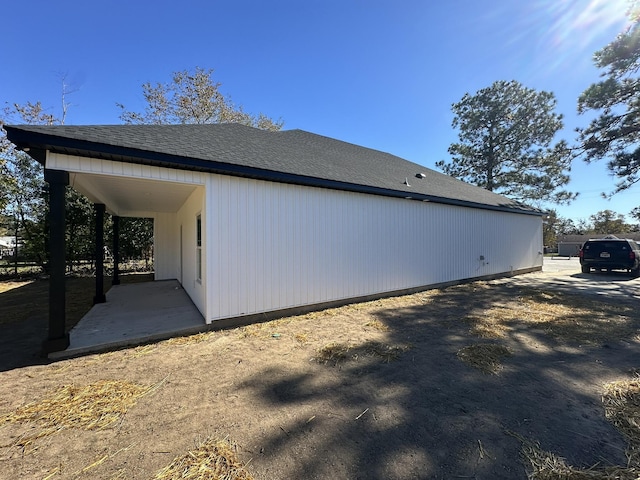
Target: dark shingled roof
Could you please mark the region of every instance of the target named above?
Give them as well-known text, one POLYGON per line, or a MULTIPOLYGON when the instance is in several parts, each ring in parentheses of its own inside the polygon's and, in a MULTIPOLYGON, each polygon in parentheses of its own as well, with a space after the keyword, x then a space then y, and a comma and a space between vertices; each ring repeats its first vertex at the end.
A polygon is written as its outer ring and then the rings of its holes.
POLYGON ((541 215, 540 211, 390 154, 300 130, 271 132, 237 124, 208 124, 204 125, 130 125, 84 126, 4 126, 9 139, 20 148, 28 148, 31 155, 44 164, 44 150, 66 154, 247 177, 289 183, 429 201, 487 209, 541 215))

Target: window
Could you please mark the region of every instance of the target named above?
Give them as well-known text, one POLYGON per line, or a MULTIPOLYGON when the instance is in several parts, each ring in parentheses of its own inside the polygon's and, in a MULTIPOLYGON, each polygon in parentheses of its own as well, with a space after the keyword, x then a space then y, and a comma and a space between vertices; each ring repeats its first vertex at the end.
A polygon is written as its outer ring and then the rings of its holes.
POLYGON ((199 283, 202 279, 202 223, 201 214, 198 214, 196 218, 196 278, 199 283))

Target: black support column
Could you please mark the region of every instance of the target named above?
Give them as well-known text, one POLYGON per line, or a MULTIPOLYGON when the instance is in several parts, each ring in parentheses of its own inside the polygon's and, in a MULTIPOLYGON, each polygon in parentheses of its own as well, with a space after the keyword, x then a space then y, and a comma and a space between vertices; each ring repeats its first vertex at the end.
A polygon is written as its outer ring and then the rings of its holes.
POLYGON ((119 272, 119 263, 120 259, 119 250, 119 224, 120 216, 112 216, 113 224, 113 264, 114 262, 113 272, 112 285, 120 285, 119 272))
POLYGON ((95 244, 96 279, 96 289, 93 303, 95 304, 107 302, 104 293, 104 224, 105 204, 94 204, 96 225, 95 226, 96 239, 95 244))
POLYGON ((53 352, 65 350, 69 345, 69 336, 66 330, 65 300, 66 290, 65 285, 66 251, 65 238, 65 190, 69 182, 69 173, 65 171, 45 169, 45 180, 49 186, 49 267, 50 271, 49 286, 49 326, 48 337, 43 343, 43 354, 47 355, 53 352))

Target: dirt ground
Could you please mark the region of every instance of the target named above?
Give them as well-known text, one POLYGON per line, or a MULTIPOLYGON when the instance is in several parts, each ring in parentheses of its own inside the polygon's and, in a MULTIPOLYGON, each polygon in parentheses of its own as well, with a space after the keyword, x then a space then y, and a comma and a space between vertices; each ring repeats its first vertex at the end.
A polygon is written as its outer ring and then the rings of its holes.
POLYGON ((605 418, 601 401, 604 383, 633 377, 640 364, 640 315, 635 304, 550 292, 502 280, 476 283, 354 305, 233 330, 216 332, 49 364, 40 362, 31 350, 35 340, 15 338, 29 333, 28 321, 1 325, 0 386, 0 479, 147 479, 207 438, 229 440, 254 479, 527 479, 527 463, 521 452, 523 438, 579 467, 626 465, 625 439, 605 418), (117 421, 104 428, 83 427, 81 423, 46 431, 47 418, 17 421, 14 414, 27 404, 41 404, 63 386, 92 387, 105 380, 154 388, 121 411, 117 421), (499 345, 508 351, 490 374, 463 361, 459 352, 473 345, 499 345))

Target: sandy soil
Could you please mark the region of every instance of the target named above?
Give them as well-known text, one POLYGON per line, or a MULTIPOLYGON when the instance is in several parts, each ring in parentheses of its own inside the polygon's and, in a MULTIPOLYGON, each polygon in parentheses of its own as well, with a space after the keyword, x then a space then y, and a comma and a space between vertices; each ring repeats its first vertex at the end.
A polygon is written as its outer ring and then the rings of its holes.
MULTIPOLYGON (((468 285, 360 304, 243 328, 48 364, 38 364, 23 351, 0 356, 0 418, 31 402, 42 401, 63 385, 86 386, 106 379, 158 387, 125 412, 120 421, 105 430, 67 429, 27 442, 43 428, 37 422, 0 424, 0 479, 82 478, 101 479, 147 479, 207 437, 226 438, 236 444, 239 455, 255 479, 526 479, 518 434, 578 466, 625 464, 624 439, 604 417, 600 398, 604 383, 629 377, 640 364, 639 318, 634 309, 607 310, 606 315, 566 314, 561 321, 580 324, 580 332, 594 330, 593 338, 568 334, 563 339, 555 331, 511 319, 502 337, 495 339, 479 338, 470 318, 481 319, 498 308, 516 310, 537 292, 505 281, 468 285), (483 342, 497 342, 513 351, 497 374, 487 374, 462 362, 456 354, 462 347, 483 342), (351 347, 341 358, 338 345, 351 347), (609 321, 614 328, 601 328, 609 321)), ((3 340, 14 330, 2 328, 3 340)))

